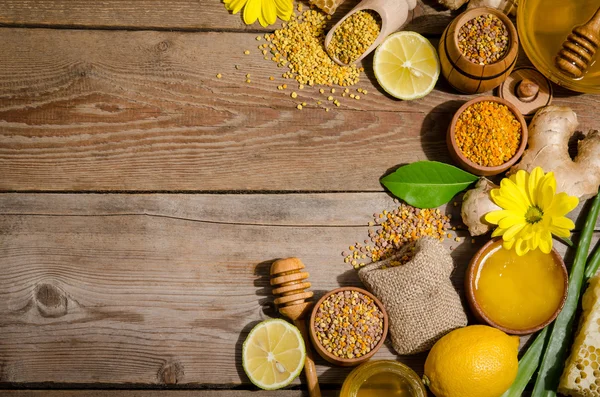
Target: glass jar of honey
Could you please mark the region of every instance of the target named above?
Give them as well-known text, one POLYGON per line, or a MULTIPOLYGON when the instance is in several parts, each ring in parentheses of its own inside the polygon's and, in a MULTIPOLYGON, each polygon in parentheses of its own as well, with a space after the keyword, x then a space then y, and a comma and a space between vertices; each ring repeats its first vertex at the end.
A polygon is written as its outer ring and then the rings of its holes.
POLYGON ((390 360, 378 360, 364 363, 352 371, 348 376, 344 382, 340 393, 340 397, 427 397, 427 392, 419 376, 411 369, 405 365, 396 361, 390 360))
POLYGON ((575 26, 586 24, 596 12, 600 6, 600 0, 520 0, 518 7, 517 27, 521 44, 532 63, 537 69, 552 81, 574 91, 588 93, 600 93, 600 54, 597 54, 580 78, 572 78, 560 71, 555 65, 555 58, 561 48, 562 44, 575 26))

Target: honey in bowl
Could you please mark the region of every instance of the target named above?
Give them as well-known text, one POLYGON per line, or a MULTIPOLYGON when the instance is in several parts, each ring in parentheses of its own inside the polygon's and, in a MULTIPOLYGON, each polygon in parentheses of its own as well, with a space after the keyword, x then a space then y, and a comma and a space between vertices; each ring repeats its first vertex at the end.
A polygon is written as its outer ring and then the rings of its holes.
POLYGON ((553 320, 562 307, 566 294, 567 274, 563 262, 555 251, 545 254, 538 249, 521 256, 516 255, 515 250, 505 250, 500 239, 485 245, 472 263, 467 280, 467 288, 471 306, 484 321, 509 333, 520 334, 533 332, 553 320))
POLYGON ((411 386, 404 378, 393 372, 379 372, 368 378, 360 387, 355 397, 380 397, 384 396, 389 397, 412 397, 413 395, 411 386))
POLYGON ((600 7, 600 0, 520 0, 518 7, 518 21, 519 37, 528 57, 536 68, 552 81, 575 91, 591 93, 600 93, 600 61, 599 54, 594 58, 582 77, 577 79, 567 76, 558 69, 555 64, 555 58, 561 48, 563 43, 575 27, 586 23, 600 7))
POLYGON ((340 393, 340 397, 426 397, 427 393, 419 376, 411 369, 405 365, 399 362, 391 360, 379 360, 366 362, 353 370, 345 380, 340 393))

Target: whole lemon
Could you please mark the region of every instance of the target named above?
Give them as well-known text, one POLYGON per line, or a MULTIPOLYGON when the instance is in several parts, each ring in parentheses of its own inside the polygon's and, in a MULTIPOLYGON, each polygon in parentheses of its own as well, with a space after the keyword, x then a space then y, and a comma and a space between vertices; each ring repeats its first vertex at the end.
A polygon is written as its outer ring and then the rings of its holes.
POLYGON ((436 397, 499 397, 510 387, 517 375, 519 338, 515 336, 509 336, 498 329, 482 325, 474 325, 454 330, 443 337, 433 346, 426 360, 424 370, 424 381, 436 397))

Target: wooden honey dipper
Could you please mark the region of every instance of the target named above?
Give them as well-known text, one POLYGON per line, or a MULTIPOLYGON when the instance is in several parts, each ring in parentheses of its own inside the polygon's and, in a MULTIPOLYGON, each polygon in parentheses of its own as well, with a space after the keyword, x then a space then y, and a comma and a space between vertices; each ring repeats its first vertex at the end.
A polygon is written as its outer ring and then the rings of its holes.
POLYGON ((579 78, 591 62, 600 44, 600 7, 591 19, 585 25, 576 26, 564 42, 555 59, 556 66, 564 73, 574 78, 579 78))
POLYGON ((273 288, 272 293, 276 296, 275 303, 278 307, 280 313, 293 321, 295 325, 300 331, 304 339, 306 350, 306 356, 304 370, 307 380, 309 393, 311 397, 320 397, 321 394, 316 371, 306 327, 304 319, 311 310, 313 303, 305 301, 313 296, 313 292, 305 290, 311 286, 310 282, 304 281, 309 277, 309 273, 300 271, 306 267, 298 258, 291 257, 277 260, 271 266, 270 272, 271 278, 270 283, 273 288))

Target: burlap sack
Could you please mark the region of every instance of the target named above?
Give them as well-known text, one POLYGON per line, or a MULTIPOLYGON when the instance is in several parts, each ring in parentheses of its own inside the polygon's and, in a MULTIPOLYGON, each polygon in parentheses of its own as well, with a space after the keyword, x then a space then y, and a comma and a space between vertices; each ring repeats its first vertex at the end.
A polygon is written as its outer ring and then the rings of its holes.
POLYGON ((403 256, 412 246, 406 246, 394 257, 367 265, 358 271, 358 275, 367 288, 382 301, 389 316, 389 331, 394 349, 401 355, 413 354, 429 350, 437 340, 452 330, 467 325, 467 317, 458 294, 450 281, 450 276, 453 269, 453 262, 449 252, 437 239, 425 237, 414 242, 414 256, 405 264, 392 267, 389 263, 403 256))

